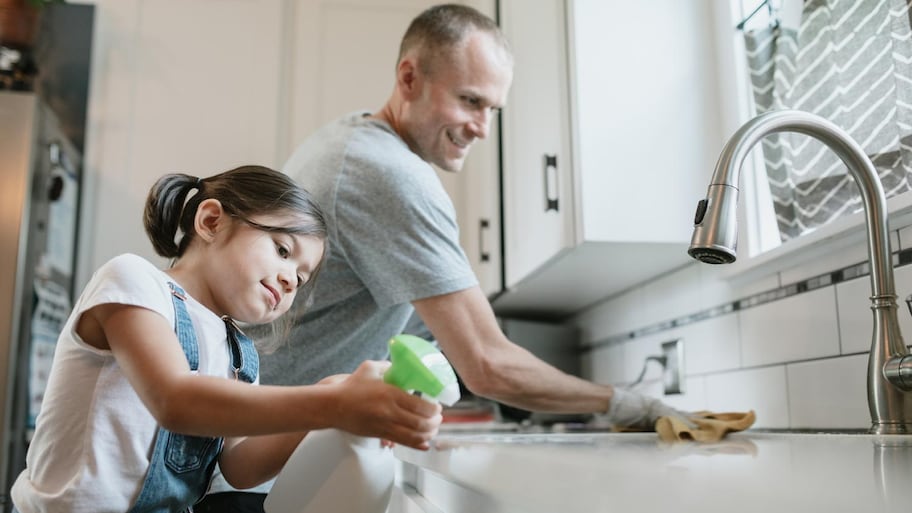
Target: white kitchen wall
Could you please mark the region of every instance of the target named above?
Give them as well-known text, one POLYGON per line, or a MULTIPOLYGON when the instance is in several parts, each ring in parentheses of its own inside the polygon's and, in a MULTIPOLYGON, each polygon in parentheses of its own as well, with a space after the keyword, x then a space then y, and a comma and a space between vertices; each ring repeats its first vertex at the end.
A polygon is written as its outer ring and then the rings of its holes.
MULTIPOLYGON (((627 385, 638 377, 647 356, 660 355, 660 343, 677 338, 684 339, 686 386, 684 394, 663 396, 660 365, 651 361, 644 379, 635 389, 660 398, 673 406, 687 410, 737 411, 756 410, 758 428, 868 428, 870 424, 866 394, 866 364, 872 337, 873 318, 870 309, 870 278, 867 274, 849 279, 828 281, 830 274, 844 269, 844 277, 852 276, 866 259, 863 243, 848 249, 746 282, 724 268, 696 262, 580 312, 568 322, 580 328, 583 348, 582 375, 597 382, 627 385), (745 300, 739 308, 731 308, 732 303, 774 290, 786 297, 751 306, 745 300), (796 294, 790 287, 821 276, 824 284, 796 294), (703 319, 692 323, 694 313, 703 319)), ((907 345, 912 337, 912 318, 903 300, 912 292, 912 264, 895 267, 900 323, 907 345)), ((912 248, 912 227, 891 231, 893 254, 912 248)))
POLYGON ((279 165, 288 153, 280 128, 288 110, 280 102, 286 33, 281 30, 286 7, 283 0, 234 1, 210 0, 96 0, 85 157, 85 181, 76 282, 79 291, 101 264, 119 253, 132 252, 166 265, 164 259, 156 257, 142 227, 142 209, 151 184, 163 174, 178 172, 204 177, 245 164, 279 165))

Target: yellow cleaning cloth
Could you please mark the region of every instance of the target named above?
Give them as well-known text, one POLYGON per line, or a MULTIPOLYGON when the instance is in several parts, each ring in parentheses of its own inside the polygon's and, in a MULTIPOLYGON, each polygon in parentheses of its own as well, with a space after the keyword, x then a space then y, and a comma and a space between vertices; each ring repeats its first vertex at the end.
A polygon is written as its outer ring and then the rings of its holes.
POLYGON ((717 413, 705 411, 700 411, 689 414, 688 419, 695 427, 689 426, 682 418, 671 416, 660 417, 656 422, 655 429, 661 440, 667 442, 683 441, 714 442, 719 441, 729 433, 743 430, 749 428, 756 420, 755 412, 753 410, 746 412, 733 412, 717 413))

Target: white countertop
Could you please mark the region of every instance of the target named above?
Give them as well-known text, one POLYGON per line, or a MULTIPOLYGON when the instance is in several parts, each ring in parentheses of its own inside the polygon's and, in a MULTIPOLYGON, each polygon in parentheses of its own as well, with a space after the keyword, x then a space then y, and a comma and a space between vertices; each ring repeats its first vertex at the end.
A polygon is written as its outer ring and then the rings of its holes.
MULTIPOLYGON (((764 433, 748 431, 731 434, 718 444, 685 443, 663 444, 654 433, 496 434, 440 434, 433 450, 423 452, 397 446, 393 453, 412 470, 409 484, 434 504, 435 500, 452 503, 452 489, 441 496, 440 488, 456 488, 476 502, 475 511, 496 512, 665 512, 669 513, 822 512, 912 512, 912 436, 902 435, 764 433)), ((453 511, 459 508, 438 506, 443 511, 453 511)))

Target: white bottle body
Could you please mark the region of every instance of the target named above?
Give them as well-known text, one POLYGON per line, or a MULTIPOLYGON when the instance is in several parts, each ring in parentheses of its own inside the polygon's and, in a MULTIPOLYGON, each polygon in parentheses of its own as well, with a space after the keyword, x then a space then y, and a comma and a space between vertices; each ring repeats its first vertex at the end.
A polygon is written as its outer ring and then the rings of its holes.
POLYGON ((340 430, 326 429, 309 432, 293 453, 278 476, 264 503, 265 513, 330 513, 347 512, 384 513, 388 505, 395 479, 395 460, 391 449, 382 447, 379 439, 356 436, 340 430))

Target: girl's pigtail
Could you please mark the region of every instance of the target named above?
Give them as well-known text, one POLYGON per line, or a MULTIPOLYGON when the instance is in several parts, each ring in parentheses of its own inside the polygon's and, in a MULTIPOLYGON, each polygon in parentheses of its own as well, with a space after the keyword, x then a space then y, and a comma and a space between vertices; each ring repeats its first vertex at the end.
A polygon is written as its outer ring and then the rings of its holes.
POLYGON ((200 179, 186 174, 175 173, 163 176, 153 185, 148 196, 145 207, 143 220, 145 229, 157 254, 167 258, 175 258, 181 256, 189 241, 187 234, 192 234, 192 221, 194 212, 184 212, 186 199, 190 192, 201 187, 200 179), (189 226, 182 226, 182 218, 189 216, 191 221, 189 226), (175 240, 180 229, 185 232, 180 243, 175 240))

